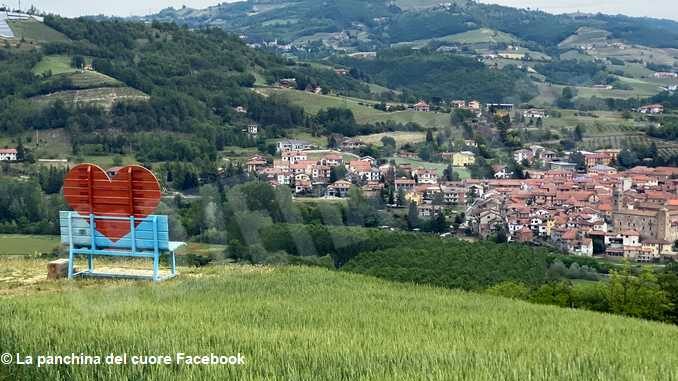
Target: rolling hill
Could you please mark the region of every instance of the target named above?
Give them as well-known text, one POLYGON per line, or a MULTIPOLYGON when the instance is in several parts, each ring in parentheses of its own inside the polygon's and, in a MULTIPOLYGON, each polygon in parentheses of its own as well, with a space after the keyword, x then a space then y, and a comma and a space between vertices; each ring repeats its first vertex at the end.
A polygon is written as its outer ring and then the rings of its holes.
MULTIPOLYGON (((260 379, 385 380, 426 378, 432 380, 469 379, 480 380, 671 379, 677 377, 678 359, 675 350, 678 327, 607 315, 530 304, 484 295, 420 286, 392 283, 363 276, 313 268, 285 267, 218 266, 200 269, 181 268, 180 279, 154 285, 136 283, 91 281, 48 283, 41 279, 1 298, 0 346, 4 351, 55 354, 83 353, 104 356, 109 353, 136 355, 174 355, 178 352, 194 355, 244 355, 244 366, 66 366, 0 366, 0 379, 132 379, 163 380, 180 378, 185 380, 260 379)), ((3 269, 22 265, 5 259, 3 269)))
POLYGON ((382 48, 392 43, 440 38, 481 28, 488 28, 513 35, 525 41, 544 46, 554 47, 574 34, 581 28, 598 29, 609 33, 610 37, 638 44, 661 48, 678 48, 678 22, 621 16, 597 15, 553 15, 543 12, 480 3, 470 0, 447 2, 424 0, 399 0, 394 2, 382 0, 357 1, 353 0, 330 0, 322 3, 312 0, 248 0, 231 3, 225 3, 204 9, 183 8, 178 10, 172 8, 141 18, 145 20, 174 21, 192 27, 217 26, 236 33, 243 34, 252 40, 280 40, 291 41, 318 33, 340 33, 344 35, 341 45, 356 48, 382 48))

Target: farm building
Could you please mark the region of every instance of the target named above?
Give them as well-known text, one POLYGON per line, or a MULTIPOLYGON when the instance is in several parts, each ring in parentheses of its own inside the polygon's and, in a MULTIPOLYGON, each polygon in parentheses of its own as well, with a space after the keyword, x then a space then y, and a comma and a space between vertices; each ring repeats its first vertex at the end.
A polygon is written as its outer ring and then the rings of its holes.
POLYGON ((10 149, 0 149, 0 161, 17 161, 18 159, 18 154, 17 150, 13 148, 8 148, 10 149))
POLYGON ((657 114, 661 114, 665 111, 663 105, 659 104, 653 104, 649 105, 641 106, 638 110, 639 113, 646 114, 651 114, 655 115, 657 114))
POLYGON ((421 101, 414 105, 414 107, 415 111, 422 112, 428 112, 430 111, 430 107, 428 103, 422 100, 421 101))
POLYGON ((289 139, 287 140, 282 140, 278 142, 277 147, 277 152, 282 152, 292 150, 296 151, 309 150, 314 146, 312 144, 306 141, 302 140, 289 139))

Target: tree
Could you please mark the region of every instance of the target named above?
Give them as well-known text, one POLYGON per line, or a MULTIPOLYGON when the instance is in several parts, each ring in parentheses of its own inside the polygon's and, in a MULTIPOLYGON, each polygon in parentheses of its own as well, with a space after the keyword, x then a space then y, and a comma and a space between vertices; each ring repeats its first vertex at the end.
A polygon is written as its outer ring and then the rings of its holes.
POLYGON ((84 68, 85 62, 85 58, 81 55, 75 55, 72 57, 71 64, 74 68, 82 70, 84 68))
POLYGON ((460 179, 459 174, 454 171, 454 168, 450 162, 447 167, 444 171, 444 177, 446 181, 459 181, 460 179))
POLYGON ((661 287, 667 294, 671 307, 671 308, 667 313, 667 320, 675 324, 678 324, 678 263, 671 263, 665 267, 658 277, 658 281, 661 287))
POLYGON ((345 167, 340 165, 341 166, 336 166, 331 168, 330 171, 330 183, 333 183, 341 179, 345 178, 347 171, 345 167))
POLYGON ((634 317, 657 320, 663 320, 670 309, 670 303, 667 294, 660 286, 657 278, 652 269, 648 266, 643 267, 640 276, 634 276, 631 272, 631 267, 629 263, 625 262, 621 270, 611 271, 610 282, 609 280, 606 296, 611 312, 634 317))
POLYGON ((25 160, 26 156, 26 153, 25 148, 23 144, 21 136, 20 138, 19 136, 16 151, 17 149, 17 159, 18 161, 22 161, 25 160))
POLYGON ((407 220, 407 225, 410 230, 417 228, 419 224, 417 203, 413 202, 410 202, 408 211, 407 220))
POLYGON ((584 156, 581 152, 578 151, 573 153, 570 156, 570 161, 576 164, 576 169, 579 171, 584 171, 587 169, 586 160, 584 156))
POLYGON ((583 126, 579 124, 575 127, 573 134, 573 137, 576 142, 580 142, 584 139, 583 138, 585 131, 583 126))
POLYGON ((618 165, 624 168, 630 168, 638 164, 640 160, 636 152, 632 151, 628 149, 623 149, 619 154, 617 159, 618 165))
POLYGON ((398 189, 396 198, 397 206, 401 207, 405 205, 406 200, 406 196, 403 188, 402 187, 398 189))
POLYGON ((432 129, 427 129, 426 136, 426 143, 428 144, 432 144, 434 140, 433 136, 432 129))
POLYGON ((448 231, 449 229, 445 216, 442 210, 440 212, 436 214, 436 215, 431 222, 431 231, 437 233, 443 233, 448 231))

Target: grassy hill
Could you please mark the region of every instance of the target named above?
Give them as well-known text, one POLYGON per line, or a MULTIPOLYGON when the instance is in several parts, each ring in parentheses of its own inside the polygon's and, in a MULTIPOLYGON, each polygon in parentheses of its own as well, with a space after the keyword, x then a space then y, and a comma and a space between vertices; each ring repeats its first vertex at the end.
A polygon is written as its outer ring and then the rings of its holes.
MULTIPOLYGON (((245 366, 150 366, 0 367, 0 379, 83 379, 210 380, 239 379, 406 380, 419 379, 440 380, 463 379, 486 380, 671 379, 677 377, 678 359, 675 349, 678 332, 676 327, 619 317, 529 304, 478 294, 387 282, 368 277, 310 268, 283 268, 225 266, 194 270, 183 268, 180 279, 152 286, 148 283, 79 281, 50 283, 40 279, 30 286, 30 296, 1 297, 0 347, 9 352, 65 354, 84 352, 90 354, 127 353, 131 355, 174 354, 178 352, 197 355, 213 353, 227 355, 241 353, 246 359, 245 366)), ((19 265, 14 260, 1 260, 5 268, 19 265)))
POLYGON ((493 44, 503 43, 510 44, 519 42, 519 39, 509 34, 487 28, 481 28, 473 30, 455 34, 429 39, 425 39, 394 44, 396 46, 409 46, 417 48, 421 48, 424 47, 433 41, 464 44, 480 44, 484 43, 493 44))
POLYGON ((44 42, 64 42, 70 40, 63 33, 59 32, 39 21, 31 19, 27 20, 10 20, 8 23, 12 29, 15 35, 19 39, 43 43, 44 42))
POLYGON ((314 114, 323 109, 334 107, 351 109, 358 123, 372 123, 383 122, 391 120, 397 123, 403 123, 414 122, 426 128, 444 128, 450 126, 450 115, 445 113, 436 113, 432 112, 428 113, 408 111, 390 112, 379 111, 371 106, 377 102, 355 98, 330 95, 314 94, 309 92, 286 89, 272 88, 266 88, 257 90, 268 95, 275 94, 281 96, 287 99, 292 103, 303 107, 306 112, 310 114, 314 114))

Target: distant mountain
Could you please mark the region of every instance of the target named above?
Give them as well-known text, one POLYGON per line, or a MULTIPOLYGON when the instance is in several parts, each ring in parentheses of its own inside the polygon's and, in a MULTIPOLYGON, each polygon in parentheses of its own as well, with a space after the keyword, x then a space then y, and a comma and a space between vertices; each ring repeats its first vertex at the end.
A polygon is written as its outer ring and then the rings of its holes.
POLYGON ((597 14, 554 15, 540 11, 520 9, 465 0, 447 2, 428 0, 323 0, 249 0, 233 3, 226 3, 204 9, 183 8, 179 9, 168 8, 158 13, 140 18, 144 20, 172 21, 194 28, 212 26, 243 35, 252 42, 276 40, 306 44, 316 41, 330 42, 337 46, 352 47, 358 50, 378 49, 400 42, 439 38, 482 28, 487 28, 517 36, 526 43, 546 48, 554 48, 582 27, 594 28, 609 32, 611 38, 624 40, 629 43, 662 48, 678 48, 678 22, 666 20, 597 14))

